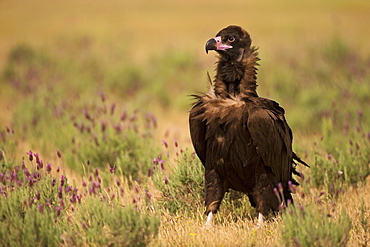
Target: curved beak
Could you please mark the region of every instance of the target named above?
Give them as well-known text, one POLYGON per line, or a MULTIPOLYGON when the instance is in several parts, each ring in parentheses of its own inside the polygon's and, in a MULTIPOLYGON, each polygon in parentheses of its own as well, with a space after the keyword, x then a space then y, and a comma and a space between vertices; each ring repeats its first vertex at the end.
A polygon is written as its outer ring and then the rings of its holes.
POLYGON ((213 38, 208 40, 205 47, 206 52, 208 55, 208 51, 211 50, 226 50, 230 48, 232 48, 232 46, 224 44, 223 44, 220 36, 213 38))

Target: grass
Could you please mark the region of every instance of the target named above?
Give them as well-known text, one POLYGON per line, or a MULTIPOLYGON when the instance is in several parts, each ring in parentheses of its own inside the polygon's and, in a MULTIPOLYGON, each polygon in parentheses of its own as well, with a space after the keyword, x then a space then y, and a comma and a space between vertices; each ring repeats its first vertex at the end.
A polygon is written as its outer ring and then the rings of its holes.
POLYGON ((0 118, 0 245, 13 246, 35 243, 51 246, 91 245, 100 246, 261 246, 369 246, 369 231, 370 117, 367 110, 370 100, 368 34, 363 32, 367 26, 369 4, 365 1, 312 1, 298 5, 290 1, 273 1, 268 5, 258 2, 237 2, 223 3, 191 1, 176 4, 160 0, 149 5, 145 0, 126 3, 112 1, 103 5, 94 1, 88 4, 66 1, 53 5, 44 1, 25 3, 4 1, 0 5, 0 16, 5 24, 0 26, 0 100, 2 107, 0 118), (294 150, 311 165, 311 169, 302 168, 303 178, 294 196, 296 208, 290 207, 283 214, 269 219, 265 227, 256 229, 256 214, 245 196, 236 192, 227 193, 212 229, 203 229, 205 219, 203 201, 203 168, 193 151, 189 138, 187 116, 190 105, 189 94, 207 90, 206 70, 212 73, 214 57, 205 55, 202 44, 219 29, 230 23, 242 24, 249 30, 256 45, 260 46, 259 95, 277 100, 285 109, 287 119, 294 133, 294 150), (219 17, 226 14, 231 18, 223 24, 219 17), (210 20, 216 21, 210 29, 210 20))

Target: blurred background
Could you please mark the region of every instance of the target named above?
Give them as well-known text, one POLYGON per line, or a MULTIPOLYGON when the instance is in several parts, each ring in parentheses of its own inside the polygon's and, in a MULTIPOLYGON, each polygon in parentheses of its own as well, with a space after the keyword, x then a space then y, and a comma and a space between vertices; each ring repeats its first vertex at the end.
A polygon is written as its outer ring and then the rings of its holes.
POLYGON ((326 0, 298 1, 245 1, 193 0, 176 2, 167 0, 105 1, 0 1, 0 41, 1 101, 0 123, 2 129, 17 129, 16 133, 21 134, 25 150, 30 146, 47 149, 52 146, 68 146, 64 141, 48 144, 41 132, 51 132, 46 137, 65 138, 53 133, 58 118, 63 118, 63 111, 71 115, 67 118, 73 122, 80 115, 86 114, 86 105, 94 105, 103 98, 107 108, 114 106, 118 115, 125 111, 131 114, 151 114, 155 117, 156 129, 153 133, 157 141, 164 139, 181 139, 190 147, 187 118, 192 93, 207 90, 206 72, 214 73, 215 53, 205 54, 204 43, 221 29, 231 24, 241 25, 250 32, 254 45, 260 47, 259 94, 276 100, 286 109, 288 120, 297 138, 296 144, 307 150, 313 134, 323 132, 322 119, 333 117, 340 129, 344 127, 347 114, 355 115, 369 106, 368 83, 364 82, 369 79, 370 2, 366 0, 342 1, 326 0), (36 127, 45 122, 38 136, 32 136, 36 127))

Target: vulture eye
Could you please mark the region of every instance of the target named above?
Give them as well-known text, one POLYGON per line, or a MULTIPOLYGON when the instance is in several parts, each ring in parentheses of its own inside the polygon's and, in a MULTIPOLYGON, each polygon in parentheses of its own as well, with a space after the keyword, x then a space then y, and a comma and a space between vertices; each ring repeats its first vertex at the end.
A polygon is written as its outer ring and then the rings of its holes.
POLYGON ((229 42, 234 42, 235 40, 236 39, 232 36, 231 35, 228 39, 229 42))

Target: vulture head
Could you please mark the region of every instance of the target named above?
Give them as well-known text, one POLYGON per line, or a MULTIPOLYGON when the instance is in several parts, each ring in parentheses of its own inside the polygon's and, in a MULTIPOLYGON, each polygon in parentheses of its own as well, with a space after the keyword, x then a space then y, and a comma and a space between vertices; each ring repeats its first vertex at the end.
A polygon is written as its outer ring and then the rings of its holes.
POLYGON ((247 31, 242 28, 238 26, 231 25, 223 29, 217 33, 215 38, 208 40, 205 47, 206 53, 210 50, 214 50, 220 54, 222 60, 230 61, 230 62, 234 61, 238 61, 240 62, 243 58, 244 54, 250 49, 251 44, 251 40, 250 36, 247 31))

